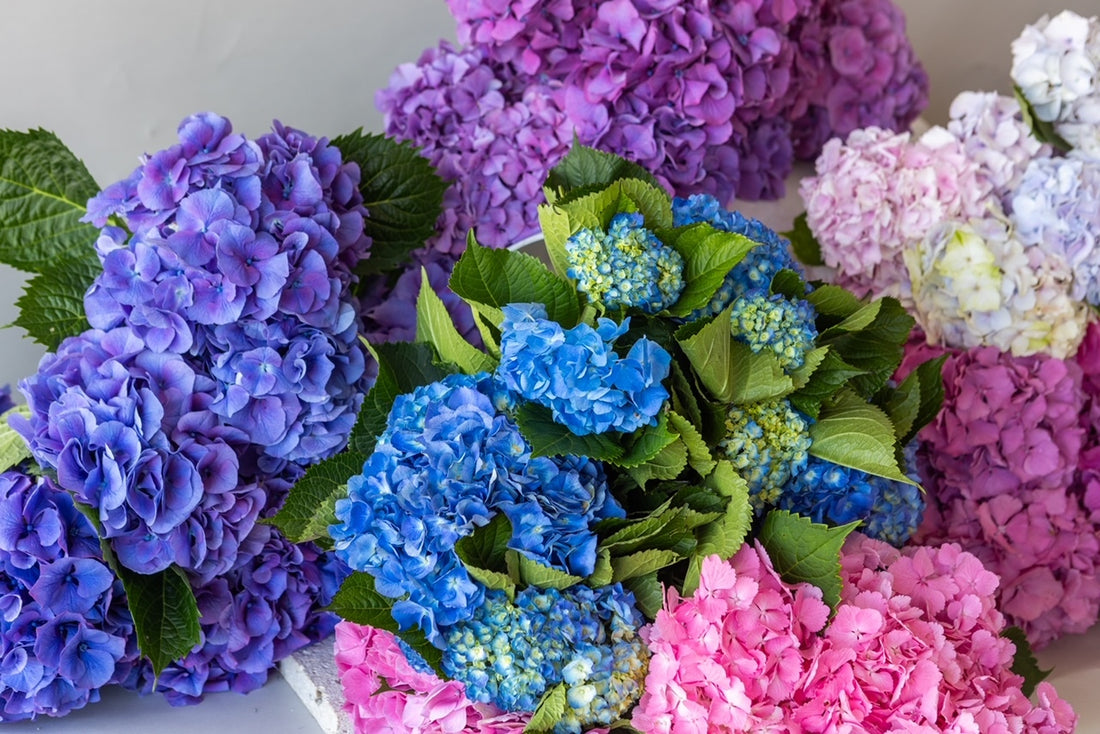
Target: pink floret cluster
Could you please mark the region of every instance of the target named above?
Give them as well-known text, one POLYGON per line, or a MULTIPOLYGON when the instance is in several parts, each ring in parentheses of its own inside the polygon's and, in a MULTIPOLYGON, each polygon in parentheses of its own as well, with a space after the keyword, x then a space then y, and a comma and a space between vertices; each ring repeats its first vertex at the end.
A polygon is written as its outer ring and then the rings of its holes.
MULTIPOLYGON (((943 369, 945 393, 942 411, 921 433, 927 506, 925 520, 915 540, 922 543, 958 542, 1001 577, 999 606, 1011 623, 1024 629, 1033 645, 1041 646, 1064 634, 1084 632, 1096 622, 1100 609, 1100 580, 1096 567, 1100 513, 1100 454, 1088 434, 1091 429, 1084 384, 1096 395, 1095 375, 1085 381, 1080 364, 1043 355, 1016 357, 991 347, 952 352, 943 369)), ((901 372, 927 357, 931 348, 923 345, 909 354, 901 372)), ((1094 323, 1084 355, 1100 347, 1100 336, 1094 323)))
POLYGON ((906 733, 1071 732, 1077 723, 1075 714, 1047 683, 1039 685, 1036 705, 1021 692, 1022 678, 1009 670, 1016 647, 1001 635, 1005 621, 992 602, 998 579, 974 556, 951 544, 939 548, 911 547, 901 551, 856 534, 844 546, 841 602, 831 623, 818 589, 805 584, 789 585, 781 580, 761 546, 746 546, 728 562, 713 556, 704 562, 699 588, 691 598, 682 598, 673 590, 648 633, 653 654, 643 696, 631 723, 642 732, 818 732, 865 731, 906 733))
POLYGON ((412 667, 393 633, 344 621, 337 624, 335 638, 335 659, 346 699, 344 709, 350 714, 355 732, 410 734, 416 732, 500 734, 521 734, 531 714, 503 713, 491 705, 471 702, 466 696, 463 684, 457 681, 443 681, 431 672, 412 667))

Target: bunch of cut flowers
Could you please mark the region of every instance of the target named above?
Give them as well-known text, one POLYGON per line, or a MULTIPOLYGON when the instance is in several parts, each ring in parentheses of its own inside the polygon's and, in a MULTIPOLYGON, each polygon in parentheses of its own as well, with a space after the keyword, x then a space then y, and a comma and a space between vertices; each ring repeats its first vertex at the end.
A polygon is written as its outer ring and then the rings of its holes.
POLYGON ((926 105, 928 80, 905 34, 905 17, 891 0, 761 0, 733 2, 618 0, 596 3, 585 0, 448 0, 461 46, 444 42, 396 70, 376 100, 386 119, 386 133, 419 146, 450 184, 436 235, 390 292, 390 303, 405 302, 385 310, 369 324, 373 335, 411 339, 415 331, 414 302, 422 265, 434 287, 442 288, 472 229, 483 245, 504 247, 537 233, 541 186, 549 170, 565 156, 573 140, 619 154, 651 170, 664 185, 679 194, 710 193, 724 204, 732 199, 778 199, 795 157, 811 161, 827 138, 869 125, 904 130, 926 105))
POLYGON ((307 466, 344 449, 371 377, 368 356, 360 341, 364 310, 376 305, 360 287, 361 277, 391 268, 432 231, 444 184, 410 147, 359 131, 330 142, 276 122, 272 131, 254 140, 233 131, 229 119, 203 112, 182 120, 175 145, 146 156, 128 178, 100 190, 77 157, 48 131, 0 132, 0 260, 34 275, 19 302, 18 324, 50 350, 20 386, 27 404, 15 409, 6 391, 0 447, 0 722, 63 714, 97 700, 104 685, 162 692, 172 704, 194 703, 211 691, 247 692, 263 684, 276 661, 331 632, 336 618, 323 611, 348 571, 336 557, 312 544, 293 544, 269 522, 307 466))
POLYGON ((1095 315, 1100 302, 1100 20, 1065 11, 1028 27, 1012 45, 1015 97, 965 91, 953 101, 947 128, 933 128, 918 139, 871 127, 828 142, 816 163, 817 175, 801 184, 808 215, 796 238, 802 261, 831 267, 831 280, 864 295, 894 294, 910 309, 923 333, 911 343, 906 367, 935 354, 946 354, 944 410, 921 434, 924 450, 918 453, 930 505, 917 539, 927 543, 959 543, 1001 576, 1000 609, 1037 645, 1090 628, 1100 615, 1100 479, 1100 328, 1095 315))
POLYGON ((473 236, 453 271, 449 287, 470 306, 484 349, 464 340, 437 294, 425 287, 417 298, 417 342, 371 346, 380 368, 345 452, 307 470, 274 520, 291 539, 324 544, 352 569, 331 605, 340 616, 335 653, 355 729, 396 731, 885 732, 1072 732, 1076 715, 1036 673, 1023 636, 1010 630, 992 601, 999 578, 959 545, 902 547, 920 522, 924 502, 913 469, 914 436, 940 409, 942 359, 927 361, 894 383, 913 322, 896 299, 861 300, 838 286, 806 284, 782 237, 703 195, 673 200, 649 172, 612 155, 577 145, 548 178, 539 215, 551 267, 524 253, 481 247, 473 236))

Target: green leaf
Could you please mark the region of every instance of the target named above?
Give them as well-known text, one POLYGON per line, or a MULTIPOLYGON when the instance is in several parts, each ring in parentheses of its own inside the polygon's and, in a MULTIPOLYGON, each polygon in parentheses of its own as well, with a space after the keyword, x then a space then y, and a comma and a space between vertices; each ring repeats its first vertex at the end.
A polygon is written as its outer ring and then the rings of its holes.
POLYGON ((1039 667, 1038 661, 1033 652, 1025 634, 1021 628, 1014 626, 1005 628, 1000 635, 1007 638, 1015 645, 1016 649, 1011 668, 1012 672, 1025 678, 1020 688, 1025 696, 1030 697, 1038 684, 1047 678, 1052 673, 1054 669, 1043 669, 1039 667))
MULTIPOLYGON (((432 344, 442 360, 454 364, 458 369, 467 374, 493 371, 496 365, 493 359, 466 341, 458 331, 447 309, 442 300, 431 287, 422 287, 417 298, 417 341, 432 344)), ((426 270, 422 267, 422 283, 427 284, 428 280, 426 270)))
POLYGON ((523 731, 535 734, 552 731, 564 716, 567 704, 566 685, 562 682, 545 691, 535 710, 523 731))
POLYGON ((669 311, 675 317, 686 317, 696 310, 709 304, 729 273, 757 243, 741 234, 719 230, 707 223, 698 223, 670 230, 657 231, 657 236, 667 245, 674 248, 684 259, 683 278, 685 286, 679 298, 669 311))
POLYGON ((836 326, 830 328, 819 336, 818 345, 829 345, 844 361, 856 368, 863 370, 865 374, 852 378, 849 384, 864 397, 871 397, 883 387, 899 366, 904 355, 904 346, 915 322, 896 299, 886 297, 873 303, 855 313, 836 326), (873 313, 873 317, 868 321, 868 315, 873 313))
POLYGON ((83 333, 89 327, 84 308, 84 294, 98 273, 102 270, 97 260, 85 258, 72 254, 49 264, 41 264, 42 270, 28 281, 23 294, 15 301, 20 314, 12 324, 26 330, 30 338, 54 351, 65 338, 83 333))
POLYGON ((874 403, 885 412, 893 426, 898 439, 897 445, 904 446, 903 436, 909 435, 920 408, 921 400, 919 378, 915 370, 896 387, 886 386, 876 397, 874 403))
POLYGON ((824 405, 819 418, 809 430, 812 441, 809 452, 813 456, 875 475, 909 484, 916 484, 898 468, 895 449, 895 430, 887 415, 878 407, 870 404, 850 390, 842 390, 830 404, 824 405))
POLYGON ((0 422, 0 472, 4 472, 16 466, 32 456, 29 448, 22 436, 11 427, 9 421, 12 415, 19 415, 29 418, 32 413, 28 405, 22 405, 13 408, 4 413, 0 422))
POLYGON ((329 526, 336 523, 335 506, 338 499, 347 496, 347 483, 350 478, 362 473, 366 457, 356 453, 341 453, 310 466, 303 477, 294 484, 284 505, 274 517, 267 521, 277 526, 294 543, 314 541, 323 547, 331 547, 331 540, 328 533, 329 526))
POLYGON ((434 234, 436 222, 442 210, 443 195, 449 184, 441 179, 431 164, 413 145, 377 134, 364 134, 361 127, 350 134, 337 137, 331 143, 342 152, 344 161, 357 163, 361 172, 360 189, 368 215, 364 222, 364 233, 372 238, 370 257, 360 263, 358 270, 361 274, 372 274, 392 270, 406 263, 410 252, 420 247, 434 234))
POLYGON ((511 568, 518 569, 519 581, 528 586, 536 586, 540 588, 564 589, 582 582, 584 579, 550 567, 533 560, 522 553, 509 549, 506 553, 511 568))
POLYGON ((836 318, 846 318, 863 307, 864 303, 850 292, 840 286, 830 285, 823 285, 818 287, 813 291, 805 296, 819 314, 836 318))
POLYGON ((643 488, 651 480, 669 480, 677 478, 687 466, 688 457, 687 448, 677 435, 676 440, 662 448, 656 456, 640 464, 625 469, 638 485, 643 488))
POLYGON ((438 675, 442 676, 442 653, 431 644, 420 630, 416 628, 402 631, 392 615, 393 600, 376 592, 374 579, 369 573, 353 572, 345 580, 328 608, 345 620, 387 631, 399 636, 430 665, 438 675))
POLYGON ((827 339, 851 332, 861 331, 874 323, 884 305, 885 301, 881 300, 875 300, 862 306, 857 310, 846 317, 839 323, 829 328, 821 334, 822 339, 827 339))
POLYGON ((188 654, 201 641, 200 616, 196 599, 186 576, 179 568, 173 565, 163 571, 148 575, 136 573, 118 563, 114 568, 121 580, 126 593, 128 606, 134 621, 134 628, 140 652, 150 660, 156 677, 164 668, 188 654))
POLYGON ((568 239, 574 232, 568 213, 558 207, 548 204, 538 206, 538 216, 548 257, 555 272, 560 276, 564 276, 569 270, 569 265, 565 245, 568 239))
POLYGON ((628 579, 622 585, 634 594, 637 607, 649 620, 653 620, 662 608, 664 600, 664 589, 657 577, 656 573, 646 575, 628 579))
POLYGON ((552 204, 575 189, 597 187, 602 188, 610 186, 613 182, 625 179, 637 179, 660 189, 660 184, 650 172, 638 164, 626 160, 619 156, 582 145, 574 141, 572 148, 559 164, 550 170, 544 188, 548 202, 552 204))
POLYGON ((785 268, 780 270, 773 276, 770 288, 771 293, 780 295, 792 300, 805 300, 807 295, 805 282, 798 273, 790 269, 785 268))
POLYGON ((548 255, 556 272, 563 275, 570 269, 566 245, 567 239, 582 228, 606 228, 614 214, 635 209, 633 202, 623 194, 621 186, 615 183, 606 188, 592 191, 567 203, 559 202, 555 205, 544 205, 539 207, 539 216, 548 255))
POLYGON ((709 320, 702 320, 685 325, 677 334, 677 342, 691 364, 702 385, 718 402, 727 403, 731 402, 735 389, 732 365, 733 341, 730 331, 730 307, 709 320))
POLYGON ((627 556, 614 558, 611 561, 613 572, 612 583, 618 582, 656 572, 681 560, 680 554, 670 550, 648 549, 627 556))
POLYGON ((78 221, 86 214, 86 202, 99 192, 99 188, 83 164, 53 133, 39 129, 26 132, 0 130, 0 261, 21 270, 37 273, 44 272, 61 259, 99 264, 93 248, 99 233, 95 226, 78 221))
POLYGON ((396 342, 371 345, 363 343, 379 365, 377 380, 366 395, 357 420, 349 439, 349 450, 365 455, 373 452, 377 436, 384 431, 394 400, 400 395, 412 392, 416 388, 442 379, 447 373, 435 365, 435 351, 428 344, 396 342))
POLYGON ((610 551, 602 548, 598 550, 593 572, 589 576, 584 582, 592 588, 599 588, 608 585, 612 583, 613 571, 611 563, 610 551))
POLYGON ((708 447, 700 432, 688 419, 673 411, 669 411, 668 416, 669 426, 680 435, 680 438, 684 444, 688 455, 688 464, 701 476, 707 476, 714 468, 716 463, 712 457, 708 447))
POLYGON ((795 389, 800 389, 806 386, 816 371, 823 363, 829 351, 829 347, 817 347, 805 353, 803 365, 800 367, 791 371, 790 376, 795 389))
POLYGON ((666 410, 660 414, 657 425, 646 426, 627 436, 629 443, 622 456, 613 462, 618 466, 625 468, 634 468, 652 460, 659 455, 661 451, 671 444, 677 441, 679 437, 677 432, 669 430, 669 417, 666 410))
POLYGON ((754 353, 750 347, 742 342, 733 339, 731 346, 730 369, 730 380, 732 387, 730 402, 737 404, 748 404, 778 398, 788 394, 794 390, 793 380, 783 369, 775 355, 769 351, 754 353))
POLYGON ((921 429, 933 420, 939 414, 944 396, 944 386, 942 376, 942 369, 948 355, 944 354, 935 359, 925 361, 911 373, 910 377, 915 374, 919 385, 920 400, 918 410, 909 429, 902 434, 899 441, 899 445, 905 446, 918 434, 921 429))
POLYGON ((473 533, 458 540, 455 544, 455 551, 471 576, 489 588, 505 591, 510 599, 514 598, 515 582, 509 575, 501 570, 506 568, 506 558, 507 547, 512 535, 512 525, 505 514, 498 514, 485 526, 475 529, 473 533))
POLYGON ((795 257, 803 264, 809 266, 819 266, 824 265, 820 249, 820 245, 808 225, 806 213, 802 213, 794 220, 792 230, 782 233, 790 242, 795 257))
POLYGON ((704 480, 704 485, 717 495, 727 498, 726 506, 721 518, 714 522, 701 526, 697 533, 698 545, 690 560, 683 587, 683 594, 690 595, 697 589, 703 558, 716 554, 726 560, 739 550, 750 530, 753 519, 753 512, 749 499, 749 487, 730 462, 723 460, 718 462, 714 472, 704 480))
POLYGON ((840 574, 840 552, 846 537, 859 525, 858 521, 834 528, 814 523, 807 518, 785 511, 773 510, 766 516, 757 537, 766 550, 775 569, 785 581, 791 584, 805 582, 813 584, 822 590, 824 601, 835 610, 839 602, 842 585, 840 574))
POLYGON ((788 399, 795 408, 816 419, 820 413, 821 405, 832 397, 855 376, 865 374, 865 372, 849 365, 831 349, 827 348, 821 363, 814 371, 807 383, 790 395, 788 399))
POLYGON ((1033 135, 1038 141, 1050 144, 1062 152, 1067 152, 1074 147, 1057 133, 1053 122, 1041 120, 1036 114, 1033 104, 1026 98, 1018 85, 1014 85, 1013 90, 1022 112, 1023 122, 1031 131, 1033 135))
POLYGON ((540 303, 545 305, 548 318, 568 329, 577 324, 580 311, 577 291, 569 281, 556 275, 537 259, 524 253, 483 247, 474 240, 471 233, 466 250, 456 264, 450 280, 450 288, 463 299, 498 309, 512 303, 540 303))
POLYGON ((549 409, 533 403, 525 403, 516 410, 516 420, 524 436, 532 446, 532 456, 553 456, 576 455, 614 463, 624 454, 618 433, 592 434, 577 436, 567 428, 555 422, 549 409))

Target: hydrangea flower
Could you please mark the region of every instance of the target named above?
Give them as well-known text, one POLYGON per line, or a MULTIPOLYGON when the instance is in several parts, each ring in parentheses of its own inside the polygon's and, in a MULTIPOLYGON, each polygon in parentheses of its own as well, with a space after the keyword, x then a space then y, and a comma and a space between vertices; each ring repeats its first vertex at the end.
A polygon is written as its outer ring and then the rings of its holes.
POLYGON ((458 681, 442 681, 429 670, 423 670, 409 656, 409 651, 393 633, 342 621, 336 625, 335 658, 345 696, 344 710, 349 712, 356 732, 374 731, 380 728, 403 734, 414 734, 428 730, 452 734, 475 731, 491 734, 520 734, 531 716, 527 713, 504 713, 490 704, 472 702, 466 696, 463 684, 458 681))
POLYGON ((1037 247, 1050 259, 1058 259, 1068 264, 1073 276, 1068 294, 1076 300, 1100 306, 1100 157, 1091 157, 1074 152, 1063 158, 1038 158, 1028 165, 1011 198, 1012 218, 1018 236, 1023 245, 1037 247))
POLYGON ((637 700, 648 657, 646 648, 638 634, 644 619, 635 606, 633 595, 616 584, 595 589, 580 585, 562 591, 529 587, 517 595, 513 603, 500 591, 487 592, 484 601, 472 618, 448 630, 443 658, 443 671, 465 684, 467 693, 473 700, 490 703, 508 711, 534 711, 543 692, 559 683, 565 683, 567 707, 554 731, 579 733, 595 725, 607 726, 625 714, 637 700))
MULTIPOLYGON (((780 495, 778 507, 805 516, 816 522, 837 526, 858 520, 860 531, 869 537, 900 547, 905 544, 921 524, 925 503, 920 487, 878 477, 811 456, 802 470, 791 479, 780 495)), ((906 446, 908 476, 920 485, 920 478, 916 470, 917 441, 906 446)))
POLYGON ((100 688, 127 677, 138 658, 132 619, 126 607, 122 585, 105 563, 92 524, 74 507, 71 497, 46 478, 33 478, 14 470, 0 474, 0 721, 15 721, 44 716, 60 716, 99 700, 100 688))
POLYGON ((669 373, 671 357, 663 348, 644 337, 637 340, 624 357, 619 357, 611 346, 629 329, 629 317, 619 326, 609 319, 600 318, 595 329, 583 323, 567 331, 547 317, 543 304, 511 304, 503 308, 501 360, 497 373, 503 385, 520 397, 550 408, 554 419, 578 435, 616 431, 630 433, 644 426, 653 425, 669 394, 662 383, 669 373))
POLYGON ((783 295, 776 294, 771 296, 757 295, 740 298, 734 302, 731 312, 731 332, 734 338, 748 345, 754 353, 768 352, 774 355, 782 368, 786 371, 796 370, 803 365, 806 352, 813 350, 818 333, 815 325, 816 311, 807 301, 786 299, 783 295))
POLYGON ((1057 133, 1074 148, 1100 155, 1100 21, 1096 17, 1086 18, 1066 9, 1052 17, 1046 14, 1035 24, 1027 26, 1012 44, 1013 61, 1011 71, 1012 79, 1032 106, 1039 120, 1053 123, 1057 133))
POLYGON ((1023 116, 1019 103, 1015 98, 993 93, 963 91, 952 101, 949 112, 950 120, 947 126, 948 131, 961 141, 969 158, 978 164, 978 176, 984 185, 988 185, 1006 212, 1011 212, 1011 194, 1018 186, 1026 168, 1033 159, 1050 157, 1053 147, 1037 140, 1023 120, 1023 116))
POLYGON ((916 319, 930 342, 960 348, 992 346, 1018 356, 1045 352, 1061 358, 1074 354, 1083 335, 1087 316, 1086 308, 1067 293, 1071 277, 1068 266, 1062 259, 1047 257, 1039 248, 1025 248, 1014 230, 1002 219, 990 217, 965 223, 951 222, 933 228, 926 239, 904 253, 911 280, 916 319))
POLYGON ((1015 357, 991 347, 964 351, 949 357, 944 368, 945 397, 942 412, 920 433, 928 507, 918 542, 959 542, 1001 577, 1000 607, 1012 623, 1025 629, 1033 645, 1044 645, 1059 635, 1087 630, 1100 614, 1100 577, 1094 568, 1100 541, 1081 495, 1074 488, 1086 431, 1079 420, 1084 399, 1078 365, 1048 356, 1015 357))
POLYGON ((606 233, 600 228, 583 228, 568 239, 565 246, 569 265, 568 276, 577 282, 577 290, 586 294, 589 300, 613 309, 637 308, 648 314, 654 314, 674 304, 683 290, 683 258, 677 251, 661 242, 651 230, 645 229, 641 213, 619 213, 613 217, 606 233))
POLYGON ((780 270, 789 269, 801 274, 803 269, 792 256, 788 241, 757 220, 745 217, 738 212, 725 210, 716 198, 705 194, 696 194, 685 199, 677 197, 673 201, 674 227, 706 222, 720 230, 740 234, 757 243, 729 273, 709 304, 690 315, 689 321, 719 313, 737 298, 762 293, 769 293, 772 280, 780 270))
POLYGON ((257 524, 247 541, 258 549, 247 562, 240 563, 229 572, 202 584, 191 579, 200 612, 201 643, 183 658, 169 665, 156 677, 146 663, 137 674, 122 682, 125 687, 148 693, 155 690, 164 694, 170 705, 186 705, 200 702, 205 694, 227 691, 245 694, 264 685, 273 666, 288 655, 331 634, 337 621, 335 615, 320 610, 330 603, 348 571, 331 553, 324 553, 311 543, 295 545, 269 526, 257 524))
POLYGON ((790 478, 803 470, 807 462, 811 440, 808 432, 813 420, 795 410, 786 399, 779 399, 729 407, 726 419, 726 435, 718 445, 722 455, 730 460, 749 486, 751 503, 758 510, 777 501, 790 478))
POLYGON ((903 256, 906 249, 923 240, 937 223, 983 216, 991 190, 979 179, 977 163, 971 160, 960 142, 941 128, 932 130, 919 141, 911 141, 908 133, 896 134, 876 127, 852 131, 846 140, 830 139, 816 162, 816 176, 804 179, 799 189, 807 209, 807 222, 820 244, 824 264, 839 270, 836 282, 861 296, 894 296, 908 304, 909 280, 903 256))
POLYGON ((455 542, 503 511, 511 522, 514 534, 508 546, 540 562, 583 577, 593 572, 596 556, 596 536, 589 527, 600 519, 624 514, 607 490, 602 468, 587 459, 532 457, 530 447, 506 413, 507 397, 485 376, 453 375, 397 398, 385 429, 361 474, 349 480, 348 497, 336 503, 337 524, 329 528, 339 557, 354 569, 371 573, 381 594, 397 599, 392 614, 406 628, 419 625, 434 642, 442 642, 441 630, 469 618, 481 603, 485 589, 470 577, 454 550, 455 542))

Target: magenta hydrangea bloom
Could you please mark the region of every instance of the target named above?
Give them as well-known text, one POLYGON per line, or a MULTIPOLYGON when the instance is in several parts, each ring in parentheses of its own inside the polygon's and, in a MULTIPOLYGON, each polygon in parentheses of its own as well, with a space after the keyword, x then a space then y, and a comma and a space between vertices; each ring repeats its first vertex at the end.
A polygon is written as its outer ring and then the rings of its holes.
POLYGON ((1100 580, 1095 567, 1100 540, 1077 475, 1087 432, 1079 420, 1085 402, 1079 365, 1047 356, 1014 357, 989 347, 952 354, 944 368, 945 396, 942 412, 922 433, 928 508, 917 542, 958 542, 1001 577, 1000 606, 1011 622, 1023 628, 1034 645, 1041 646, 1063 634, 1086 631, 1100 615, 1100 580))

